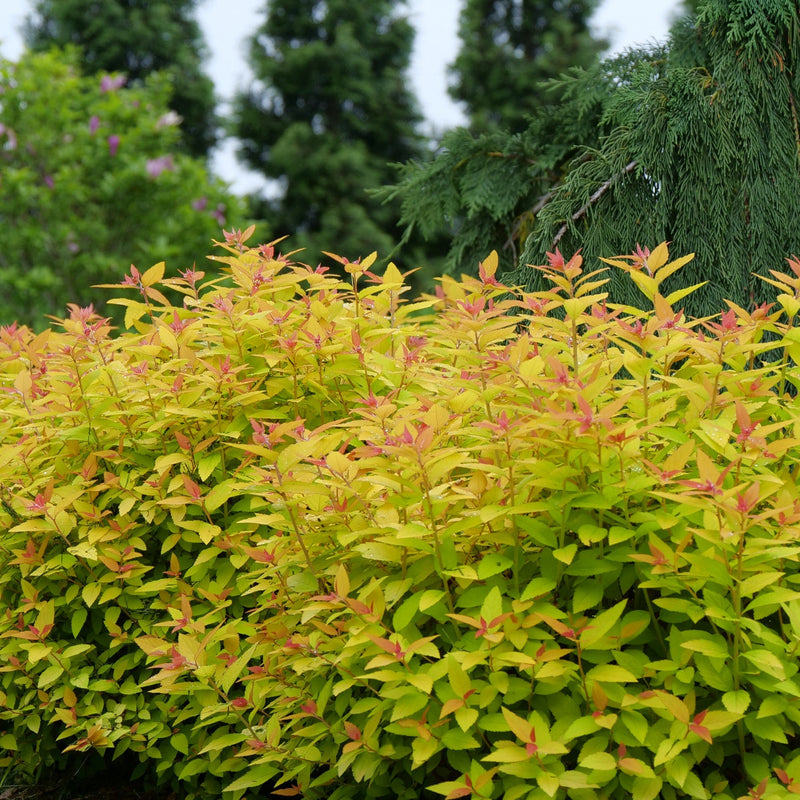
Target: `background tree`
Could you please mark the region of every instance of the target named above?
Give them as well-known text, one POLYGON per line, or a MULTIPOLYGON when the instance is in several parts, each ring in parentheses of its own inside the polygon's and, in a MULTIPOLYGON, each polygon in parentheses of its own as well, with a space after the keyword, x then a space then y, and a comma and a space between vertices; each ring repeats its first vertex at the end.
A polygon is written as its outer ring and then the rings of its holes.
POLYGON ((449 89, 451 96, 465 104, 472 130, 483 131, 500 128, 517 132, 526 128, 526 115, 549 102, 543 81, 557 76, 571 67, 587 67, 596 62, 600 52, 608 46, 607 41, 594 37, 588 25, 597 5, 597 0, 466 0, 460 16, 459 34, 461 45, 457 58, 449 69, 453 81, 449 89))
MULTIPOLYGON (((723 297, 749 308, 774 296, 773 288, 758 279, 800 248, 800 192, 798 118, 800 79, 800 14, 793 0, 764 0, 756 5, 742 0, 705 0, 696 17, 676 21, 666 45, 627 53, 589 70, 578 70, 558 86, 558 104, 535 118, 524 133, 470 142, 451 135, 446 153, 427 167, 408 165, 394 196, 402 196, 404 221, 433 228, 459 218, 453 253, 470 255, 469 267, 493 248, 506 246, 506 263, 517 261, 518 267, 506 279, 535 288, 536 273, 524 264, 541 262, 557 247, 567 255, 582 247, 585 257, 611 256, 670 240, 673 256, 693 252, 698 256, 683 272, 684 282, 710 281, 686 302, 688 314, 715 314, 725 309, 723 297), (563 174, 551 182, 553 164, 564 164, 563 174), (494 187, 501 196, 487 197, 486 185, 494 187)), ((643 297, 617 275, 611 286, 613 300, 638 304, 643 297)))
MULTIPOLYGON (((42 327, 45 313, 64 315, 68 302, 102 308, 109 292, 90 288, 92 284, 117 282, 133 262, 142 269, 164 259, 170 274, 190 268, 209 251, 212 239, 221 239, 221 226, 241 226, 244 222, 242 205, 219 180, 212 180, 203 162, 175 151, 181 135, 167 104, 170 87, 157 76, 134 89, 121 88, 121 75, 80 76, 78 53, 53 51, 43 54, 26 53, 17 64, 0 60, 0 223, 3 245, 0 251, 0 325, 16 320, 42 327)), ((108 306, 106 314, 119 309, 108 306)))
POLYGON ((398 205, 385 205, 366 193, 395 178, 391 164, 424 155, 424 142, 417 129, 422 117, 407 77, 414 32, 407 18, 396 12, 403 0, 271 0, 265 7, 266 19, 251 40, 250 63, 257 81, 234 101, 234 131, 241 143, 240 156, 247 165, 271 181, 266 195, 255 199, 254 215, 267 220, 271 236, 292 235, 291 244, 308 248, 303 260, 319 260, 321 248, 355 259, 374 250, 387 255, 398 238, 398 205))
POLYGON ((197 0, 105 0, 101 3, 91 0, 36 0, 35 13, 27 19, 24 32, 25 43, 33 50, 42 51, 54 46, 80 46, 83 72, 123 72, 131 83, 140 83, 154 71, 165 71, 171 79, 173 92, 169 105, 183 118, 182 133, 187 153, 205 158, 218 140, 213 83, 201 68, 207 53, 202 33, 194 15, 197 0))

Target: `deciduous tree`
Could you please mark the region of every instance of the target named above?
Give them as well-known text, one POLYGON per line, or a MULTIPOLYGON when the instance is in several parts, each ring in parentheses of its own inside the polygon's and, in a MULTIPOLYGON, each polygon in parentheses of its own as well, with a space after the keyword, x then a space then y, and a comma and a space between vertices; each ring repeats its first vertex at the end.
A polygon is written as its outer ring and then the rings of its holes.
POLYGON ((194 15, 198 0, 36 0, 35 11, 25 23, 25 41, 33 50, 41 51, 56 46, 78 45, 81 49, 82 69, 85 73, 102 72, 123 72, 130 83, 139 83, 154 71, 165 71, 171 79, 173 92, 169 105, 183 118, 182 135, 187 151, 192 155, 206 157, 217 141, 217 124, 213 83, 203 71, 203 62, 207 55, 202 33, 194 15))
MULTIPOLYGON (((16 63, 0 62, 0 224, 3 245, 0 250, 0 325, 16 320, 41 327, 47 313, 64 315, 67 303, 102 307, 109 292, 89 288, 92 284, 113 282, 133 264, 146 268, 163 259, 172 275, 189 268, 208 251, 212 238, 221 239, 221 226, 241 226, 244 222, 241 204, 220 181, 211 179, 204 163, 176 150, 180 137, 175 114, 167 108, 168 86, 157 77, 136 88, 124 88, 121 74, 81 76, 76 52, 62 53, 54 50, 44 54, 27 53, 16 63)), ((196 268, 208 269, 201 261, 196 268)))

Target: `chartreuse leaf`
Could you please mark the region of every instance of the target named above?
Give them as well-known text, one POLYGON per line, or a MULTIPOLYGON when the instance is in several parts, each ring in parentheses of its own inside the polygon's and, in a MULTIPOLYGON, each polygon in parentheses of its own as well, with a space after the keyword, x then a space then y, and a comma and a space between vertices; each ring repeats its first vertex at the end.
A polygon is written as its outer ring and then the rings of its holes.
POLYGON ((729 655, 728 647, 721 637, 699 639, 691 639, 681 642, 680 646, 685 649, 694 652, 700 653, 711 658, 727 659, 729 655))
POLYGON ((587 680, 591 680, 603 682, 618 683, 633 682, 637 680, 636 676, 628 670, 616 664, 609 664, 594 666, 586 674, 587 680))
POLYGON ((722 701, 727 711, 737 714, 743 715, 749 707, 751 700, 750 695, 744 690, 730 691, 722 695, 722 701))
POLYGON ((765 649, 755 648, 741 654, 752 666, 765 673, 779 680, 786 680, 786 673, 784 665, 778 657, 773 653, 765 649))
POLYGON ((420 692, 411 692, 404 695, 396 701, 389 721, 394 721, 413 716, 419 711, 427 706, 430 701, 429 697, 426 693, 420 692))
POLYGON ((481 606, 480 615, 487 624, 500 617, 503 612, 503 600, 501 592, 498 586, 493 586, 489 591, 481 606))
POLYGON ((647 719, 639 712, 632 710, 623 710, 620 716, 621 722, 640 744, 644 744, 649 730, 649 725, 647 719))
POLYGON ((237 792, 251 788, 261 786, 280 773, 280 770, 274 766, 267 764, 260 764, 249 769, 242 775, 225 787, 224 791, 229 792, 237 792))
POLYGON ((603 612, 593 619, 583 631, 580 636, 579 640, 582 647, 588 649, 597 646, 604 640, 620 618, 626 606, 626 601, 621 601, 609 609, 603 612))
POLYGON ((417 768, 423 764, 435 754, 440 746, 440 741, 432 736, 429 738, 416 737, 412 743, 412 768, 417 768))
POLYGON ((593 752, 579 759, 579 766, 588 770, 616 770, 617 764, 617 760, 612 754, 605 752, 593 752))
POLYGON ((468 733, 458 728, 449 728, 441 738, 441 744, 448 749, 457 750, 455 751, 473 749, 480 746, 480 742, 468 733))
POLYGON ((450 684, 457 698, 464 698, 471 689, 472 685, 470 678, 459 662, 456 654, 451 653, 446 656, 447 669, 447 673, 450 684))

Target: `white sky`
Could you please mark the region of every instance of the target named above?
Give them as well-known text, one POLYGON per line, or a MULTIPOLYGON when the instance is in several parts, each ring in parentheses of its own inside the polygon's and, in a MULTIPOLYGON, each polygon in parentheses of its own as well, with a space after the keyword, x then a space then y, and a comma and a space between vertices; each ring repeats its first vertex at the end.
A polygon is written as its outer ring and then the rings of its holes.
MULTIPOLYGON (((412 82, 429 124, 429 130, 441 130, 460 123, 463 119, 461 112, 446 93, 446 65, 454 60, 458 49, 457 22, 462 0, 409 0, 410 17, 417 30, 411 73, 412 82)), ((223 103, 248 82, 249 72, 245 62, 245 40, 262 20, 266 0, 201 0, 198 17, 211 55, 207 70, 223 103)), ((678 0, 602 0, 593 21, 597 31, 611 39, 613 50, 665 38, 670 20, 680 4, 678 0)), ((0 56, 14 60, 23 49, 18 29, 33 7, 33 0, 0 0, 0 56)), ((214 160, 214 171, 230 183, 236 192, 245 192, 263 186, 263 178, 247 174, 234 158, 235 144, 230 142, 219 150, 214 160)))

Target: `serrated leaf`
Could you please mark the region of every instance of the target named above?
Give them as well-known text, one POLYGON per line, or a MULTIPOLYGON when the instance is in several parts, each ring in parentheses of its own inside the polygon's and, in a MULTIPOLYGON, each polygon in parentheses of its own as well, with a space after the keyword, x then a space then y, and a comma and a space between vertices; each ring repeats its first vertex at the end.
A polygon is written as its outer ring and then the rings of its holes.
POLYGON ((648 263, 654 271, 659 282, 660 283, 680 269, 686 264, 693 260, 696 255, 693 253, 680 257, 659 267, 653 266, 652 258, 655 253, 659 248, 656 249, 648 260, 648 263))
MULTIPOLYGON (((250 788, 263 786, 273 777, 283 771, 277 767, 266 764, 261 764, 251 768, 241 776, 225 787, 224 792, 240 792, 250 788)), ((183 772, 181 778, 185 777, 183 772)))
POLYGON ((559 778, 554 774, 544 772, 536 776, 536 780, 540 788, 550 797, 554 797, 560 787, 559 778))
POLYGON ((434 737, 427 739, 416 737, 412 743, 412 768, 415 769, 423 764, 433 756, 439 748, 439 740, 434 737))
POLYGON ((480 615, 487 623, 502 615, 503 611, 503 598, 499 586, 493 586, 489 591, 481 606, 480 615))
POLYGON ((48 687, 56 681, 63 674, 64 670, 62 666, 58 664, 54 664, 47 667, 39 676, 37 683, 37 687, 40 689, 44 689, 48 687))
POLYGON ((479 713, 477 709, 466 707, 462 707, 455 711, 454 716, 459 727, 465 732, 471 729, 476 725, 479 715, 479 713))
POLYGON ((741 582, 740 587, 741 596, 748 596, 757 593, 771 584, 779 580, 784 576, 784 572, 778 571, 767 571, 752 575, 741 582))
POLYGON ((483 557, 478 565, 478 576, 481 580, 485 580, 507 570, 513 566, 513 560, 507 557, 496 553, 489 553, 483 557))
POLYGON ((703 282, 679 289, 672 292, 665 298, 668 304, 673 305, 685 297, 701 288, 707 284, 707 280, 703 282))
POLYGON ((743 652, 742 656, 760 671, 780 680, 786 680, 786 675, 785 668, 782 662, 776 655, 769 651, 764 649, 755 649, 743 652))
POLYGON ((658 284, 656 280, 642 272, 636 270, 632 270, 628 273, 633 281, 642 292, 649 300, 653 300, 658 288, 658 284))
POLYGON ((553 556, 559 561, 567 565, 571 564, 574 558, 578 548, 577 544, 573 543, 564 547, 553 550, 553 556))
POLYGON ((590 621, 588 627, 582 631, 579 639, 580 643, 583 648, 591 648, 599 644, 616 624, 625 609, 626 601, 621 601, 609 609, 603 612, 594 619, 590 621))
POLYGON ((609 682, 613 683, 624 682, 634 682, 638 678, 628 670, 616 664, 606 664, 594 667, 588 671, 586 677, 589 679, 600 682, 609 682))
POLYGON ((666 242, 662 242, 656 246, 646 259, 648 268, 653 272, 656 273, 666 265, 669 256, 668 245, 666 242))
POLYGON ((730 656, 727 646, 721 641, 714 639, 692 639, 680 643, 681 647, 687 650, 700 653, 711 658, 726 659, 730 656))
POLYGON ((579 764, 582 768, 590 770, 616 770, 617 764, 614 756, 606 752, 594 752, 579 760, 579 764))
POLYGON ((726 711, 714 710, 706 713, 702 720, 702 725, 710 731, 717 732, 734 724, 742 718, 743 714, 726 711))
POLYGON ((635 711, 629 710, 623 710, 620 716, 621 721, 639 743, 644 744, 649 728, 647 720, 643 715, 635 711))
POLYGON ((430 700, 427 694, 420 692, 412 692, 404 695, 395 702, 390 719, 393 722, 402 719, 413 717, 419 711, 426 707, 430 700))
POLYGON ((744 690, 726 692, 721 699, 727 711, 738 714, 744 714, 749 706, 751 701, 750 695, 744 690))
POLYGON ((96 583, 92 583, 84 586, 81 593, 83 600, 87 607, 91 607, 100 595, 103 588, 101 584, 96 583))
POLYGON ((516 714, 505 707, 501 707, 501 711, 508 727, 522 742, 528 743, 533 741, 532 735, 533 729, 533 725, 529 722, 516 714))
POLYGON ((587 609, 594 608, 602 601, 603 595, 603 588, 599 581, 593 580, 589 580, 581 583, 576 587, 573 594, 572 603, 573 613, 577 614, 587 609))
MULTIPOLYGON (((549 578, 538 577, 531 580, 523 591, 520 599, 524 601, 542 596, 547 595, 556 587, 556 581, 549 578)), ((797 617, 800 619, 800 612, 797 617)))
POLYGON ((409 625, 413 622, 418 612, 421 593, 417 593, 405 599, 395 611, 392 620, 392 627, 397 632, 401 632, 409 625))
POLYGON ((72 613, 70 619, 71 633, 72 631, 73 638, 77 639, 89 614, 85 607, 77 607, 72 613))
POLYGON ((165 270, 165 262, 161 261, 149 268, 141 275, 141 282, 143 286, 147 287, 159 282, 162 280, 165 270))
POLYGON ((463 750, 475 748, 481 745, 473 736, 459 728, 449 728, 441 738, 442 745, 448 749, 457 750, 463 750))
POLYGON ((505 745, 496 748, 488 755, 484 757, 480 760, 498 763, 513 763, 523 761, 527 761, 530 757, 524 748, 517 745, 505 745))

